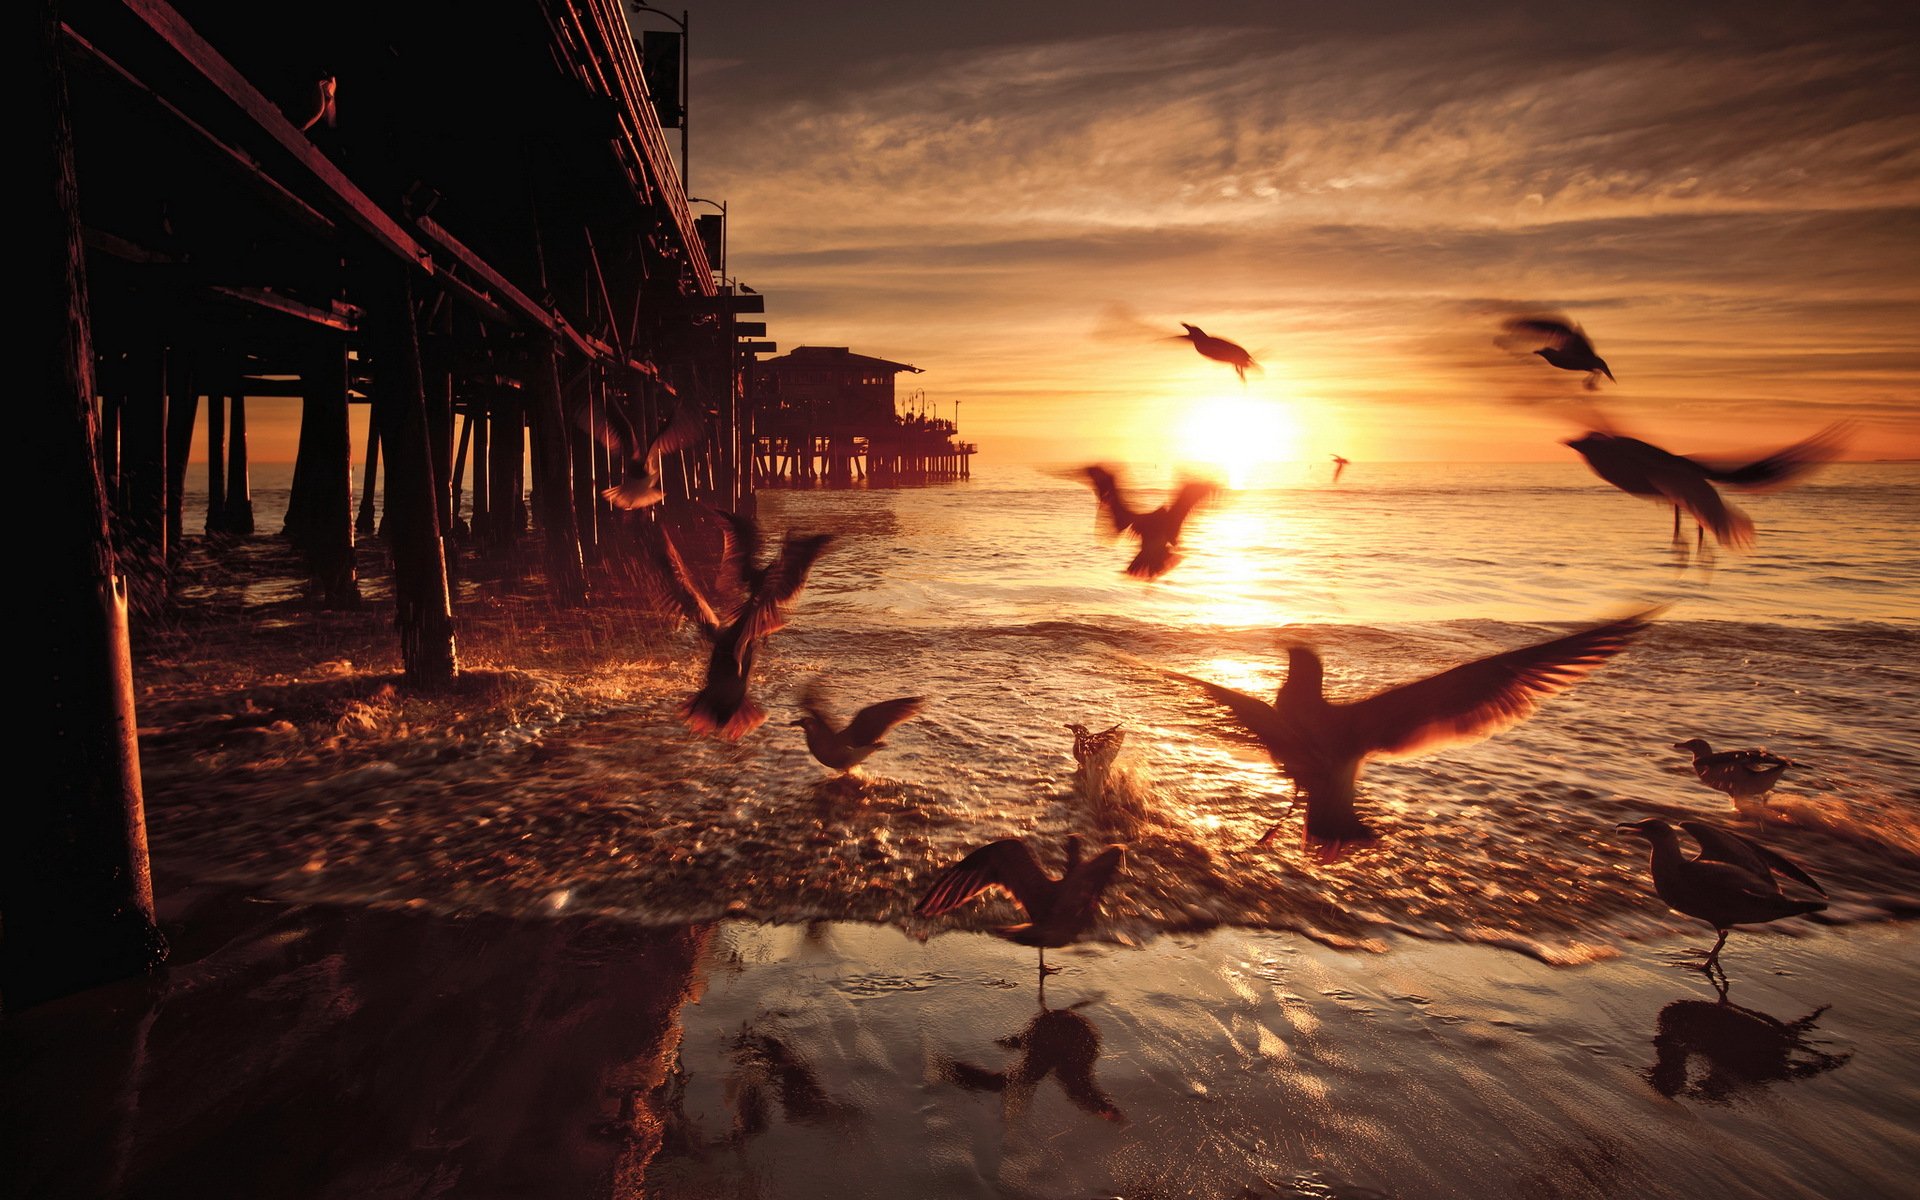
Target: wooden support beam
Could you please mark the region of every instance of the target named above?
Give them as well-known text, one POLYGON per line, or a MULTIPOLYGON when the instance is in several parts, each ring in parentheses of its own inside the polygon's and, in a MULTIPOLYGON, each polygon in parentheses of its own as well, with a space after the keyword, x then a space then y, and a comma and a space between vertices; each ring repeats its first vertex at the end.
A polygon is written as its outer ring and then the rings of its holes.
POLYGON ((379 478, 380 439, 378 421, 370 419, 366 443, 364 478, 356 527, 356 532, 363 537, 372 537, 376 531, 375 495, 379 478))
POLYGON ((184 527, 184 490, 198 404, 198 388, 191 351, 177 341, 169 351, 167 378, 169 397, 167 408, 166 451, 166 542, 169 561, 177 559, 181 549, 184 527))
POLYGON ((143 614, 156 612, 164 601, 166 588, 166 482, 166 366, 164 346, 151 327, 141 326, 135 331, 135 341, 128 354, 121 428, 121 462, 122 496, 119 511, 122 555, 126 561, 134 609, 143 614))
POLYGON ((37 706, 32 790, 0 807, 0 907, 6 930, 0 941, 0 994, 9 1013, 113 979, 150 970, 166 957, 167 945, 156 924, 144 820, 125 587, 108 530, 108 507, 98 454, 93 351, 68 97, 58 49, 56 5, 40 4, 32 44, 25 46, 18 126, 25 134, 13 190, 26 215, 19 217, 16 269, 34 302, 22 307, 20 349, 26 365, 14 378, 29 402, 20 405, 18 450, 33 464, 37 498, 46 506, 29 522, 40 541, 27 562, 38 600, 29 619, 37 650, 15 665, 37 706))
POLYGON ((210 387, 207 395, 208 493, 205 532, 210 535, 225 533, 226 435, 226 419, 225 396, 215 387, 210 387))
POLYGON ((361 313, 357 306, 337 301, 324 308, 303 302, 265 288, 213 285, 208 289, 214 296, 285 315, 342 332, 355 332, 361 313))
POLYGON ((556 603, 569 606, 583 601, 586 594, 580 536, 573 499, 571 456, 560 391, 558 346, 550 344, 546 351, 533 350, 529 375, 529 428, 532 438, 535 502, 542 535, 549 588, 556 603))
POLYGON ((355 561, 350 445, 347 348, 343 339, 328 338, 313 347, 300 383, 304 392, 296 462, 285 532, 307 565, 327 608, 352 608, 359 603, 355 561))
POLYGON ((228 533, 238 536, 248 536, 254 532, 255 522, 250 486, 245 390, 234 384, 229 405, 228 471, 225 504, 225 528, 228 533))

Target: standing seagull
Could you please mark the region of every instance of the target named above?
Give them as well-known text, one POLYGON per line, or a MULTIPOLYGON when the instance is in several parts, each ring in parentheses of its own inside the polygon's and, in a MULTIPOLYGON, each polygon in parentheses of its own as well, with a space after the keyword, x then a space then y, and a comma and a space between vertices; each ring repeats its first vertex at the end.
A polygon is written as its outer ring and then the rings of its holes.
POLYGON ((1351 464, 1347 458, 1333 454, 1332 459, 1334 466, 1332 481, 1334 485, 1338 483, 1346 467, 1351 464))
POLYGON ((1749 749, 1715 752, 1705 739, 1694 738, 1674 744, 1672 748, 1691 752, 1693 771, 1702 783, 1737 800, 1758 799, 1764 803, 1766 794, 1772 790, 1786 770, 1802 764, 1762 749, 1749 749))
POLYGON ((845 774, 852 772, 860 763, 886 744, 883 739, 890 730, 918 713, 924 705, 923 697, 906 697, 887 700, 863 708, 841 728, 827 708, 823 695, 816 684, 808 687, 800 702, 806 715, 790 724, 802 727, 809 752, 821 764, 845 774))
MULTIPOLYGON (((1323 696, 1323 663, 1314 649, 1299 642, 1288 644, 1288 672, 1273 704, 1214 683, 1169 670, 1166 674, 1198 686, 1258 739, 1307 801, 1306 834, 1313 839, 1336 841, 1363 840, 1376 836, 1355 812, 1355 788, 1365 760, 1376 755, 1405 756, 1438 745, 1485 736, 1528 717, 1544 697, 1565 689, 1627 647, 1661 610, 1651 609, 1556 639, 1494 655, 1351 702, 1331 702, 1323 696)), ((1265 845, 1281 827, 1277 823, 1258 840, 1265 845)))
POLYGON ((1068 723, 1064 726, 1074 734, 1074 742, 1072 752, 1077 764, 1084 768, 1100 759, 1116 755, 1124 744, 1126 737, 1121 723, 1104 730, 1096 732, 1079 723, 1068 723))
POLYGON ((603 490, 601 494, 613 507, 625 510, 641 509, 661 502, 665 497, 662 464, 663 455, 697 444, 705 434, 705 426, 699 413, 676 402, 668 420, 655 435, 642 446, 618 408, 609 408, 604 418, 591 430, 608 450, 626 458, 625 478, 620 484, 603 490))
POLYGON ((1243 347, 1229 340, 1209 335, 1197 326, 1181 322, 1187 333, 1174 336, 1173 340, 1188 340, 1202 357, 1230 365, 1244 384, 1248 369, 1261 370, 1260 366, 1243 347))
MULTIPOLYGON (((764 723, 766 712, 746 694, 757 642, 784 626, 784 607, 803 590, 810 567, 832 539, 831 535, 786 536, 777 559, 754 573, 755 582, 726 620, 719 618, 704 589, 696 582, 664 528, 660 533, 669 590, 689 620, 693 621, 712 646, 703 687, 682 706, 681 715, 695 733, 716 733, 729 741, 737 741, 764 723)), ((738 573, 740 559, 751 561, 751 550, 729 535, 725 557, 738 573)), ((722 513, 737 528, 740 523, 752 528, 750 520, 722 513)), ((757 548, 758 534, 755 529, 752 545, 757 548)))
POLYGON ((1014 943, 1038 948, 1041 976, 1057 972, 1044 963, 1044 949, 1069 946, 1089 927, 1097 913, 1101 898, 1125 860, 1124 847, 1111 844, 1090 860, 1081 862, 1082 842, 1077 836, 1069 836, 1066 843, 1067 861, 1062 877, 1055 879, 1046 874, 1031 849, 1020 839, 1001 839, 976 850, 940 874, 914 911, 917 916, 933 917, 960 907, 991 888, 1000 887, 1014 897, 1030 918, 1027 923, 994 931, 1014 943))
POLYGON ((1840 453, 1846 428, 1844 423, 1832 425, 1811 437, 1765 457, 1742 464, 1720 464, 1677 455, 1638 439, 1594 431, 1564 442, 1582 456, 1597 476, 1630 494, 1659 499, 1674 506, 1676 541, 1681 508, 1691 515, 1703 530, 1711 530, 1721 545, 1743 548, 1753 541, 1753 523, 1746 514, 1723 499, 1713 485, 1720 484, 1744 490, 1765 490, 1791 483, 1840 453))
POLYGON ((1159 578, 1181 560, 1177 545, 1184 524, 1195 507, 1217 494, 1218 485, 1192 480, 1184 482, 1171 501, 1152 511, 1135 511, 1121 494, 1116 474, 1111 468, 1099 464, 1083 468, 1082 473, 1094 489, 1099 507, 1109 519, 1114 536, 1130 530, 1140 539, 1141 548, 1125 570, 1129 576, 1149 580, 1159 578))
POLYGON ((1588 338, 1580 328, 1564 317, 1553 314, 1509 319, 1505 326, 1511 335, 1531 335, 1535 339, 1545 339, 1548 345, 1531 351, 1556 368, 1587 373, 1585 385, 1588 390, 1597 389, 1599 376, 1604 375, 1610 382, 1615 379, 1605 361, 1598 356, 1588 338))
MULTIPOLYGON (((1787 860, 1743 838, 1736 839, 1743 847, 1763 853, 1767 860, 1750 866, 1721 859, 1704 841, 1702 853, 1689 860, 1683 853, 1677 831, 1663 820, 1651 818, 1617 826, 1619 830, 1640 835, 1651 844, 1650 864, 1656 895, 1672 909, 1710 924, 1719 935, 1702 968, 1710 973, 1719 963, 1719 956, 1731 927, 1765 922, 1822 911, 1828 906, 1824 902, 1791 900, 1783 896, 1771 875, 1775 859, 1784 864, 1787 860)), ((1789 863, 1791 877, 1812 883, 1806 873, 1789 863)))

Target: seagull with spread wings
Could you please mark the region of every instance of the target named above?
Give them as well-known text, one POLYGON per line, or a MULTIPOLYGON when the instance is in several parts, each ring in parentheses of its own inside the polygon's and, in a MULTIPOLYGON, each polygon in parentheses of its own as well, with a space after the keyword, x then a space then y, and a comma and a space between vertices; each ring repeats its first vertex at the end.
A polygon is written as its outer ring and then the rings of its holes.
POLYGON ((1598 356, 1584 331, 1566 317, 1557 315, 1537 315, 1510 319, 1504 324, 1511 338, 1545 341, 1545 345, 1532 351, 1551 365, 1561 369, 1587 373, 1585 384, 1588 390, 1597 389, 1599 377, 1603 375, 1611 382, 1615 379, 1606 362, 1598 356))
POLYGON ((1769 490, 1795 482, 1842 451, 1848 426, 1839 422, 1794 445, 1745 463, 1718 462, 1675 454, 1638 439, 1595 430, 1564 442, 1581 455, 1598 477, 1627 493, 1670 503, 1675 511, 1675 538, 1678 543, 1680 511, 1684 509, 1704 531, 1711 530, 1720 545, 1740 548, 1751 544, 1755 532, 1751 518, 1720 495, 1715 484, 1751 491, 1769 490))
MULTIPOLYGON (((1323 692, 1324 667, 1316 650, 1300 642, 1288 644, 1288 672, 1273 704, 1224 686, 1176 672, 1165 673, 1199 687, 1257 739, 1306 800, 1306 835, 1324 841, 1366 840, 1376 836, 1355 811, 1355 789, 1364 762, 1373 756, 1407 756, 1446 743, 1480 738, 1528 717, 1545 697, 1565 689, 1626 648, 1661 610, 1651 609, 1537 644, 1497 654, 1351 702, 1328 701, 1323 692)), ((1259 842, 1267 843, 1281 827, 1276 823, 1259 842)))
POLYGON ((1185 522, 1196 507, 1216 495, 1219 489, 1216 484, 1192 480, 1185 481, 1170 501, 1151 511, 1134 510, 1121 492, 1116 472, 1110 467, 1096 464, 1083 468, 1081 473, 1094 489, 1099 509, 1106 517, 1114 536, 1130 531, 1141 541, 1140 549, 1126 569, 1128 576, 1148 580, 1159 578, 1179 562, 1178 542, 1185 522))
POLYGON ((850 773, 863 761, 886 744, 883 739, 890 730, 918 713, 924 705, 923 697, 904 697, 882 701, 863 708, 842 726, 831 712, 817 680, 808 686, 800 701, 805 715, 789 724, 802 727, 809 752, 820 764, 845 774, 850 773))
POLYGON ((1042 977, 1059 969, 1045 966, 1044 949, 1068 946, 1083 934, 1097 914, 1102 896, 1125 861, 1124 847, 1110 844, 1094 857, 1083 862, 1081 838, 1070 835, 1066 841, 1066 866, 1061 878, 1049 877, 1030 848, 1020 839, 1000 839, 976 850, 940 874, 913 912, 920 917, 938 916, 965 904, 996 886, 1011 894, 1029 916, 1029 922, 994 931, 1013 943, 1037 947, 1042 977))
POLYGON ((696 582, 670 537, 661 531, 667 586, 679 607, 712 645, 704 686, 684 704, 681 715, 696 733, 716 733, 728 740, 738 740, 764 723, 766 712, 748 695, 747 686, 758 642, 785 626, 785 609, 804 587, 811 566, 832 539, 832 535, 785 536, 779 554, 765 564, 758 563, 760 535, 751 519, 722 511, 728 527, 723 556, 723 570, 742 582, 742 600, 722 619, 705 589, 696 582))
POLYGON ((641 509, 660 503, 665 497, 662 463, 663 456, 696 445, 707 432, 699 412, 674 400, 666 421, 656 433, 643 444, 618 406, 611 404, 599 418, 588 422, 589 431, 611 452, 626 459, 626 476, 621 483, 603 490, 601 494, 613 507, 625 510, 641 509))

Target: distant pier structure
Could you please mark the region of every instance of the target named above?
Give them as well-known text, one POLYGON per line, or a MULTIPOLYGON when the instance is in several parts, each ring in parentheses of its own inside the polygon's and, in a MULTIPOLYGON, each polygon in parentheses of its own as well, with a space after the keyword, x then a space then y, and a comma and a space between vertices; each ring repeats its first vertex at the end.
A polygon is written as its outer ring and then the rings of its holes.
POLYGON ((879 486, 970 478, 970 461, 978 446, 959 440, 958 420, 926 415, 922 396, 904 404, 895 384, 898 375, 922 373, 918 366, 855 353, 846 347, 802 346, 783 356, 756 363, 752 376, 754 423, 753 479, 757 486, 849 486, 859 481, 879 486))

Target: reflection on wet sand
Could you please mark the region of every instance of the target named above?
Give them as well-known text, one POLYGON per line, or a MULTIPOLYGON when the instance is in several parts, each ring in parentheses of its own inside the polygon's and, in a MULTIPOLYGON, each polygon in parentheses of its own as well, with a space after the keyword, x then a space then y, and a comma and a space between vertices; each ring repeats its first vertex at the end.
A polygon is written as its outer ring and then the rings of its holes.
POLYGON ((1653 1043, 1657 1059, 1644 1075, 1657 1091, 1670 1098, 1686 1097, 1723 1105, 1773 1082, 1808 1078, 1843 1066, 1853 1055, 1820 1050, 1809 1036, 1829 1006, 1822 1006, 1793 1021, 1785 1023, 1763 1012, 1733 1004, 1724 993, 1718 1001, 1684 999, 1671 1002, 1660 1011, 1653 1043))
POLYGON ((1049 1075, 1054 1075, 1067 1098, 1083 1111, 1105 1120, 1124 1124, 1127 1118, 1094 1078, 1094 1067, 1102 1051, 1099 1028, 1079 1010, 1095 1002, 1086 999, 1056 1010, 1046 1006, 1044 980, 1040 989, 1040 1010, 1020 1032, 998 1040, 997 1045, 1022 1052, 1019 1059, 1009 1069, 993 1070, 946 1057, 938 1062, 941 1078, 967 1090, 992 1092, 1003 1095, 1003 1112, 1008 1122, 1021 1120, 1038 1085, 1049 1075))

